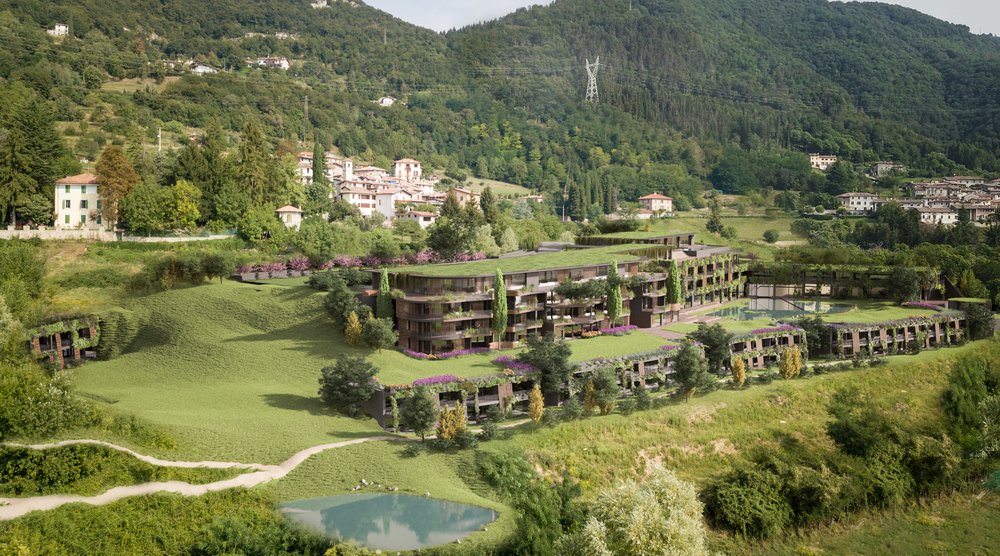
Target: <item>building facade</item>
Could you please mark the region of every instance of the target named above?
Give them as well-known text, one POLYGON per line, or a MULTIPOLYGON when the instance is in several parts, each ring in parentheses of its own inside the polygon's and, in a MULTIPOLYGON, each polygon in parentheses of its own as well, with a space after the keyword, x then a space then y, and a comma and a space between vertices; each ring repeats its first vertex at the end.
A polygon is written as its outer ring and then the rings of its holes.
POLYGON ((809 155, 810 163, 811 167, 816 170, 825 171, 827 170, 838 162, 838 157, 835 155, 818 154, 814 153, 809 155))
POLYGON ((673 213, 673 199, 670 197, 662 195, 658 193, 655 193, 638 198, 642 208, 656 214, 673 213))
POLYGON ((90 174, 82 174, 61 179, 56 182, 54 195, 55 205, 54 221, 56 229, 101 229, 103 225, 101 213, 101 201, 97 176, 90 174))

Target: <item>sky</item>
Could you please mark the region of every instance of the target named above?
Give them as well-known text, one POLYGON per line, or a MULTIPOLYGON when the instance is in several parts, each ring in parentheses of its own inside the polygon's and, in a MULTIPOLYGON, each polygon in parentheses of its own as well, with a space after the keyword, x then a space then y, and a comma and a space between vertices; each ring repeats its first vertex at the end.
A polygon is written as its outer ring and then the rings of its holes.
MULTIPOLYGON (((546 4, 549 0, 367 0, 367 3, 412 23, 440 31, 496 18, 522 7, 535 4, 546 4)), ((895 0, 890 3, 907 6, 941 19, 966 25, 975 33, 991 33, 1000 36, 1000 9, 996 5, 998 0, 895 0)))

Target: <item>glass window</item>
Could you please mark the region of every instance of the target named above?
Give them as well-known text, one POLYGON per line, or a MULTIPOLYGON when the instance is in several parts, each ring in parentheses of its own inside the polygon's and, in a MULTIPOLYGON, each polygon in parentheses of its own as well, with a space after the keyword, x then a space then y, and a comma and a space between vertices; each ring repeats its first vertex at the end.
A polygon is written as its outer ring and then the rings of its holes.
POLYGON ((69 199, 65 199, 63 204, 64 208, 68 209, 71 208, 71 202, 69 199))
POLYGON ((70 222, 70 216, 69 214, 65 214, 64 217, 64 222, 65 224, 69 224, 70 222))
POLYGON ((64 190, 66 194, 70 193, 70 190, 71 186, 66 184, 64 190))
POLYGON ((96 202, 96 208, 97 210, 101 210, 101 201, 99 198, 96 202))
POLYGON ((87 187, 88 186, 84 185, 82 186, 81 187, 81 193, 83 194, 87 194, 87 187))
POLYGON ((86 224, 87 220, 87 216, 86 214, 82 214, 81 216, 80 214, 80 223, 82 224, 86 224))
POLYGON ((83 209, 88 209, 88 200, 81 200, 80 203, 80 208, 83 209))

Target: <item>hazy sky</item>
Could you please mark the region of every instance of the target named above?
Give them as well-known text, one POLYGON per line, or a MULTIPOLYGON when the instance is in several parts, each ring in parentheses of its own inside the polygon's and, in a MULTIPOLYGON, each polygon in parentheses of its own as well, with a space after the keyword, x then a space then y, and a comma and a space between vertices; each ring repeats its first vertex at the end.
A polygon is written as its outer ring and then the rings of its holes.
MULTIPOLYGON (((546 4, 549 0, 366 0, 369 4, 410 22, 439 31, 460 27, 472 23, 496 18, 524 6, 535 4, 546 4)), ((974 33, 992 33, 1000 36, 1000 9, 997 0, 895 0, 890 3, 907 6, 944 20, 967 25, 974 33)))

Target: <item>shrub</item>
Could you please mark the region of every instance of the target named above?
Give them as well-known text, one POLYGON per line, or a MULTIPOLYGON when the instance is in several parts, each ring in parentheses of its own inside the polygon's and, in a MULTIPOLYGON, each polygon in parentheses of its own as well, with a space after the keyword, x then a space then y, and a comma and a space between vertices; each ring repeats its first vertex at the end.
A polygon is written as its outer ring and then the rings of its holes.
POLYGON ((860 484, 867 485, 866 494, 866 501, 869 505, 881 508, 886 508, 898 505, 904 501, 914 489, 914 483, 913 478, 901 461, 902 457, 901 450, 896 446, 878 450, 872 457, 867 459, 862 474, 859 478, 860 484))
POLYGON ((641 385, 635 388, 634 395, 635 409, 642 411, 649 410, 652 406, 652 398, 647 389, 641 385))
POLYGON ((636 408, 636 404, 635 400, 631 399, 623 399, 618 402, 618 408, 623 415, 630 415, 634 412, 636 408))
POLYGON ((68 289, 81 288, 111 288, 125 285, 128 280, 128 275, 120 269, 116 268, 102 268, 75 272, 62 278, 58 282, 60 288, 68 289))
POLYGON ((780 236, 778 231, 772 229, 768 229, 763 234, 763 239, 768 243, 773 244, 777 242, 780 236))
POLYGON ((482 424, 479 439, 483 441, 489 441, 495 439, 499 430, 497 421, 492 420, 487 420, 482 424))
POLYGON ((865 457, 889 445, 897 443, 899 431, 883 412, 871 401, 863 398, 856 389, 845 389, 835 393, 828 407, 828 411, 833 418, 826 426, 827 434, 844 453, 856 456, 865 457))
POLYGON ((577 398, 578 397, 572 397, 562 404, 562 410, 563 416, 565 420, 577 420, 582 417, 584 409, 577 398))
POLYGON ((724 475, 714 480, 703 494, 707 516, 716 526, 751 537, 762 538, 776 534, 792 523, 793 509, 782 494, 783 479, 770 471, 754 467, 734 468, 724 475))
POLYGON ((346 413, 350 414, 359 412, 359 406, 368 401, 378 388, 375 377, 380 370, 361 356, 343 355, 336 362, 334 366, 326 367, 321 370, 319 395, 324 403, 346 413))
POLYGON ((49 377, 36 366, 31 364, 15 365, 0 364, 0 440, 5 440, 12 437, 35 438, 50 436, 63 429, 78 425, 85 416, 84 407, 72 396, 68 385, 63 377, 49 377))

